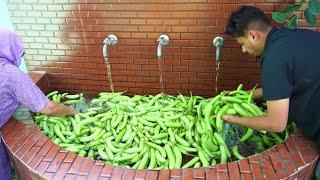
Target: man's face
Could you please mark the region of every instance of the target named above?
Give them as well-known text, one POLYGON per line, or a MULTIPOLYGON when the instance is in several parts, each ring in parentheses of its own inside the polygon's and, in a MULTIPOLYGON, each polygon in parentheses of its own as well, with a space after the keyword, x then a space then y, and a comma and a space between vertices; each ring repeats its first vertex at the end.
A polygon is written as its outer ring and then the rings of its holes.
POLYGON ((261 39, 260 39, 258 34, 255 33, 257 32, 247 32, 245 36, 236 38, 237 41, 241 46, 243 53, 247 53, 252 56, 257 58, 261 56, 263 53, 263 46, 261 46, 261 39))

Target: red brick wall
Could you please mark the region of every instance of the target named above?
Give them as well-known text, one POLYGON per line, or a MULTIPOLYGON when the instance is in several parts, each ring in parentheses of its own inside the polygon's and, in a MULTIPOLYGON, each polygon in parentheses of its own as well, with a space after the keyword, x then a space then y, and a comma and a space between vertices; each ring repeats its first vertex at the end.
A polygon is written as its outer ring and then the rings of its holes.
POLYGON ((243 82, 248 89, 259 81, 260 75, 260 65, 252 58, 241 53, 241 49, 234 40, 223 34, 224 28, 230 11, 243 4, 250 4, 259 7, 268 12, 278 10, 295 0, 168 0, 164 1, 156 0, 110 0, 106 1, 100 0, 69 0, 25 0, 19 1, 9 0, 8 6, 15 29, 22 36, 26 50, 25 58, 29 70, 44 70, 49 73, 52 85, 51 89, 56 89, 67 91, 84 92, 94 94, 101 91, 110 91, 101 49, 102 41, 110 34, 115 34, 118 38, 118 44, 114 47, 109 47, 110 62, 114 84, 116 91, 126 91, 130 94, 152 94, 160 92, 158 65, 156 54, 157 39, 162 33, 166 33, 170 38, 170 42, 164 49, 164 84, 166 93, 175 94, 179 91, 186 95, 190 90, 194 94, 208 96, 215 95, 215 50, 212 44, 213 38, 219 35, 225 37, 225 44, 222 50, 222 57, 218 90, 231 89, 243 82))

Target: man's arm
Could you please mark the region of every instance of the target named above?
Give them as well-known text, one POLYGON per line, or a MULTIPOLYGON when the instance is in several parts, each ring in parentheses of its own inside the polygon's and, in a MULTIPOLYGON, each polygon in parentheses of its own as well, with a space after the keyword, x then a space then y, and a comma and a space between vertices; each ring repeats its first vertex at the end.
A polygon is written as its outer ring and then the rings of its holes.
POLYGON ((76 113, 74 109, 70 107, 66 106, 62 104, 56 103, 52 101, 49 101, 40 111, 42 114, 54 116, 59 116, 70 115, 74 115, 76 113))
POLYGON ((275 132, 282 132, 286 127, 288 119, 289 105, 289 98, 286 99, 267 101, 267 105, 268 111, 267 115, 263 116, 253 117, 242 117, 227 115, 223 117, 224 120, 228 122, 233 123, 250 128, 258 130, 263 130, 275 132))

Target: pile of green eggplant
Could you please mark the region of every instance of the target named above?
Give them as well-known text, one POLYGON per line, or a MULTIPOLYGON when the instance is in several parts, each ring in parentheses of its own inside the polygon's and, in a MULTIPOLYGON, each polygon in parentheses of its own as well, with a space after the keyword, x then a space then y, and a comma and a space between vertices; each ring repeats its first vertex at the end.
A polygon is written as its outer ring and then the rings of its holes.
MULTIPOLYGON (((242 116, 258 116, 266 114, 266 110, 256 105, 252 97, 252 92, 244 91, 241 84, 235 91, 223 92, 212 98, 204 98, 200 96, 185 96, 181 94, 174 96, 162 93, 155 95, 136 95, 132 97, 127 96, 122 92, 100 92, 98 98, 90 100, 90 108, 73 116, 59 117, 52 117, 40 114, 36 114, 34 118, 37 125, 54 143, 67 150, 88 158, 100 160, 110 164, 138 169, 169 169, 212 166, 217 164, 244 158, 236 143, 230 148, 223 135, 225 124, 222 117, 227 114, 242 116)), ((260 152, 282 142, 295 128, 291 123, 283 133, 256 131, 246 128, 239 138, 239 143, 250 141, 254 142, 258 148, 256 152, 260 152)), ((61 94, 57 91, 53 91, 46 96, 54 101, 63 103, 67 105, 78 103, 84 100, 83 94, 61 94)))

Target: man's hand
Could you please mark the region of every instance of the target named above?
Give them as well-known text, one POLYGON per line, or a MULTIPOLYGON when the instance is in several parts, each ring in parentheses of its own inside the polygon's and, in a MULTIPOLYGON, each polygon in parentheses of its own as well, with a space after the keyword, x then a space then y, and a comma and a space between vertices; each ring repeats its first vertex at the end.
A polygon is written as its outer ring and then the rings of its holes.
POLYGON ((288 119, 289 103, 289 98, 286 99, 267 101, 268 114, 266 116, 246 117, 242 117, 227 115, 223 116, 223 119, 228 122, 233 123, 250 128, 258 130, 263 130, 275 132, 282 132, 286 127, 288 119))
POLYGON ((263 93, 262 88, 256 88, 258 89, 254 89, 253 94, 253 98, 259 100, 263 99, 263 93))
POLYGON ((224 118, 223 119, 228 122, 231 123, 233 123, 233 119, 237 116, 230 115, 226 115, 222 117, 224 118))

